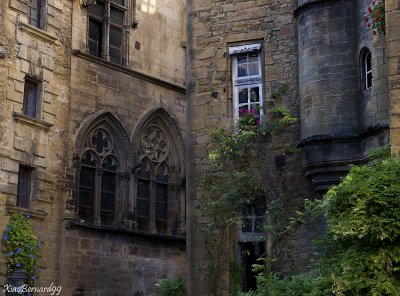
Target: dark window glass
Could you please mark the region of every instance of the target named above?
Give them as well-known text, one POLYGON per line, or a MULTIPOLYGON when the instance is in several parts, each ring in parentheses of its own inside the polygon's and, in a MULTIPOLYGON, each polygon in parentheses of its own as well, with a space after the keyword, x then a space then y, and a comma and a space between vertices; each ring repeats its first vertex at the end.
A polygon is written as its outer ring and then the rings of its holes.
POLYGON ((83 166, 80 172, 79 201, 79 217, 86 222, 93 222, 93 208, 95 176, 95 169, 89 167, 83 166))
POLYGON ((19 167, 18 181, 18 185, 17 200, 16 205, 19 207, 29 208, 29 201, 31 185, 31 175, 32 169, 22 166, 19 167))
POLYGON ((144 230, 148 228, 149 210, 149 181, 147 180, 139 179, 137 185, 137 220, 139 229, 144 230))
POLYGON ((28 0, 28 21, 30 25, 40 28, 40 8, 41 0, 28 0))
POLYGON ((122 35, 122 29, 116 28, 111 27, 110 30, 109 43, 109 47, 110 61, 114 63, 120 64, 121 62, 121 55, 122 35))
POLYGON ((24 90, 23 113, 31 117, 36 117, 37 113, 38 92, 38 84, 32 81, 26 79, 25 81, 24 90))
POLYGON ((91 19, 89 19, 89 24, 88 45, 90 54, 99 57, 101 57, 102 47, 102 23, 98 21, 91 19))
POLYGON ((163 184, 157 183, 156 188, 156 197, 155 212, 156 228, 158 232, 165 232, 167 228, 167 200, 168 188, 167 184, 163 184))
POLYGON ((101 198, 100 209, 101 207, 100 215, 102 224, 111 225, 113 222, 114 211, 115 199, 115 174, 110 172, 103 172, 101 179, 101 198))

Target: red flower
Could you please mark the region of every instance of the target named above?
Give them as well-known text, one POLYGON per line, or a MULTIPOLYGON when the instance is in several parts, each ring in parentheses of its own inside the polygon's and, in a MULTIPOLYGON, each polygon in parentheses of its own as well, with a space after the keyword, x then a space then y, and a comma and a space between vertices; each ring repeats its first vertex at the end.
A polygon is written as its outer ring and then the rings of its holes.
POLYGON ((364 17, 364 18, 367 23, 369 21, 369 17, 367 16, 364 17))
POLYGON ((367 26, 369 29, 371 27, 371 23, 368 23, 367 26))
POLYGON ((380 17, 376 17, 374 20, 374 22, 378 22, 380 19, 380 17))
POLYGON ((378 9, 374 12, 377 14, 380 14, 380 9, 378 9))
POLYGON ((373 32, 373 35, 376 35, 377 33, 377 31, 375 29, 373 32))
POLYGON ((375 5, 376 1, 374 0, 372 2, 373 5, 375 5))
POLYGON ((371 15, 372 12, 372 9, 369 5, 368 10, 368 11, 371 15))

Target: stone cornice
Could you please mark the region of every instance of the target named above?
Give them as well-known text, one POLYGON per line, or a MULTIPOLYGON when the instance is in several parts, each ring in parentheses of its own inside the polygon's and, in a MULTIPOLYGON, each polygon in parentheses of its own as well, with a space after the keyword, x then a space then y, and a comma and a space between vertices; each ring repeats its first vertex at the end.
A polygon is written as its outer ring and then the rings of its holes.
POLYGON ((116 70, 120 72, 131 76, 136 77, 141 79, 158 85, 175 91, 186 95, 186 88, 161 79, 157 78, 151 76, 125 67, 117 64, 112 63, 103 59, 99 58, 83 52, 79 50, 72 50, 72 55, 85 59, 89 61, 97 63, 109 68, 116 70))
POLYGON ((324 5, 339 2, 343 0, 313 0, 308 2, 307 2, 304 4, 299 6, 294 10, 293 15, 296 19, 297 18, 301 11, 310 7, 318 5, 324 5))
POLYGON ((19 27, 21 31, 23 31, 27 32, 48 42, 52 44, 57 40, 57 37, 54 36, 40 29, 30 25, 22 22, 18 22, 18 27, 19 27))
POLYGON ((77 228, 81 228, 93 231, 99 232, 116 233, 116 234, 121 233, 129 235, 129 234, 134 235, 139 235, 145 237, 149 237, 159 239, 163 239, 177 241, 186 242, 186 237, 181 235, 177 236, 162 234, 152 233, 143 231, 135 230, 130 230, 122 228, 104 225, 91 224, 83 222, 79 222, 71 219, 67 219, 64 224, 66 229, 77 228))

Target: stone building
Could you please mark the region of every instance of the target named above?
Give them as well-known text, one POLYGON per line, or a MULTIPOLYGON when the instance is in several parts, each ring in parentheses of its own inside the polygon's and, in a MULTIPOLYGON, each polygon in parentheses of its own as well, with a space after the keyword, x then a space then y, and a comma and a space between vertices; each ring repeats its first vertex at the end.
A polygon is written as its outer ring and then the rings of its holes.
MULTIPOLYGON (((128 0, 99 0, 95 1, 65 0, 7 0, 0 3, 1 43, 1 124, 1 169, 0 173, 1 229, 5 229, 10 213, 19 212, 29 215, 33 225, 37 225, 44 242, 39 265, 38 286, 62 285, 62 295, 133 295, 141 291, 147 295, 156 291, 156 280, 172 275, 185 274, 185 168, 184 137, 186 129, 184 1, 128 0)), ((3 283, 6 275, 6 257, 3 251, 0 266, 3 283)))
MULTIPOLYGON (((225 1, 209 0, 170 1, 162 0, 2 0, 0 6, 0 228, 5 229, 12 212, 28 214, 44 241, 40 261, 37 286, 62 285, 62 295, 149 295, 158 291, 155 285, 158 279, 178 274, 187 278, 188 295, 205 295, 205 281, 199 271, 204 249, 200 228, 202 222, 196 209, 200 191, 195 180, 206 169, 208 131, 217 128, 233 131, 241 108, 262 110, 267 119, 271 106, 284 105, 300 118, 299 123, 287 133, 275 137, 264 147, 271 166, 260 174, 289 183, 297 193, 292 200, 293 207, 299 206, 305 197, 321 194, 345 174, 350 163, 367 163, 369 150, 390 143, 394 154, 400 147, 398 116, 399 110, 399 1, 386 0, 386 36, 374 36, 365 25, 364 17, 370 0, 250 0, 225 1), (271 94, 283 83, 290 86, 284 98, 274 99, 271 94), (303 154, 283 155, 283 147, 289 145, 303 147, 303 154)), ((235 231, 230 240, 234 259, 246 269, 265 245, 242 231, 235 231)), ((296 264, 304 268, 311 251, 309 239, 316 232, 315 225, 306 225, 290 238, 288 246, 296 256, 296 264)), ((0 255, 0 273, 3 284, 7 277, 6 255, 3 251, 0 255)), ((245 288, 252 288, 255 280, 247 275, 242 278, 245 288)))

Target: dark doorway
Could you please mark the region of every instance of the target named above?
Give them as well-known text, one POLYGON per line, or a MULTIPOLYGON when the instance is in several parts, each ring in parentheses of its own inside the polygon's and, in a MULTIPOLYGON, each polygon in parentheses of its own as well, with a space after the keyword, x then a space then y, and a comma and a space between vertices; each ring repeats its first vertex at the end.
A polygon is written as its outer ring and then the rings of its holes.
POLYGON ((265 242, 247 242, 240 244, 241 256, 243 272, 243 291, 248 292, 257 288, 256 277, 257 274, 253 271, 252 265, 258 263, 257 261, 265 252, 265 242))

